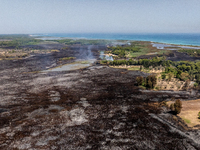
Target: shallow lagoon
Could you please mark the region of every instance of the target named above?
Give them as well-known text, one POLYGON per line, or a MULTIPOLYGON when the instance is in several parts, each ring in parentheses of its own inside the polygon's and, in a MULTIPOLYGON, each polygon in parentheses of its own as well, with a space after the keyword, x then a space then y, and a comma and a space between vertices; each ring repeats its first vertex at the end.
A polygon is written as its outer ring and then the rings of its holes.
POLYGON ((166 44, 158 43, 151 43, 153 47, 157 47, 155 48, 160 49, 174 50, 178 50, 178 48, 191 49, 200 49, 200 47, 185 46, 175 45, 166 44), (174 48, 169 48, 172 47, 174 48))
POLYGON ((152 46, 157 48, 158 49, 162 49, 173 50, 177 50, 178 48, 189 49, 200 49, 200 47, 185 46, 175 45, 168 44, 156 43, 152 43, 152 46), (174 48, 169 48, 172 47, 174 48))

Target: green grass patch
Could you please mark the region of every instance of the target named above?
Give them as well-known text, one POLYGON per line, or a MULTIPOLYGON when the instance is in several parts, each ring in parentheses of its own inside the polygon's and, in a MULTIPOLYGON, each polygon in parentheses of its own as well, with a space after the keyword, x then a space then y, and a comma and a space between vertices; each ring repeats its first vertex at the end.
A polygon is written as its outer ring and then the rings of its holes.
POLYGON ((139 57, 139 56, 148 54, 148 49, 147 48, 143 48, 139 51, 141 52, 137 52, 135 53, 131 52, 126 56, 131 57, 139 57))
POLYGON ((107 64, 108 61, 106 60, 100 60, 100 64, 104 64, 103 65, 107 64))
POLYGON ((146 73, 150 73, 150 69, 149 68, 145 68, 141 70, 142 72, 146 73))
POLYGON ((159 49, 158 54, 167 54, 171 53, 172 50, 160 50, 159 49))
POLYGON ((128 70, 131 70, 136 71, 140 70, 140 67, 130 67, 132 68, 128 68, 128 70))
POLYGON ((51 52, 61 52, 58 50, 51 50, 51 52))
POLYGON ((182 118, 186 123, 190 124, 192 122, 188 119, 184 118, 182 118))
POLYGON ((145 47, 141 47, 140 51, 138 52, 134 52, 136 53, 130 52, 128 56, 129 57, 138 57, 142 55, 146 55, 150 53, 154 53, 160 51, 158 50, 150 50, 149 48, 145 47))
POLYGON ((69 60, 76 59, 75 57, 66 57, 58 59, 61 61, 65 61, 69 60))
POLYGON ((146 89, 146 87, 142 85, 141 85, 138 87, 144 90, 146 89))

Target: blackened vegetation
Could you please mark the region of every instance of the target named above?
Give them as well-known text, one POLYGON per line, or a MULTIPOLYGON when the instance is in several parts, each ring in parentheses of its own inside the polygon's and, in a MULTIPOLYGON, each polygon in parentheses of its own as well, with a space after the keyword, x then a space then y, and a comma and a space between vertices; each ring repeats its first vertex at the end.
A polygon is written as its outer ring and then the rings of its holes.
POLYGON ((146 55, 142 55, 136 58, 139 59, 152 59, 156 57, 165 57, 168 59, 166 60, 179 61, 195 61, 200 60, 200 58, 197 54, 196 56, 196 53, 190 54, 195 51, 200 51, 198 50, 188 50, 184 51, 180 50, 171 50, 170 53, 162 54, 146 55), (189 52, 191 53, 188 53, 189 52))
MULTIPOLYGON (((37 114, 32 121, 22 115, 35 110, 44 109, 48 110, 50 105, 59 105, 67 110, 71 110, 75 106, 79 100, 78 97, 83 94, 84 90, 79 89, 79 92, 71 91, 67 89, 66 90, 68 94, 64 94, 57 89, 52 89, 61 93, 61 99, 57 102, 50 102, 48 99, 47 91, 37 94, 29 95, 35 100, 22 105, 20 109, 15 112, 13 120, 10 120, 12 129, 24 122, 27 125, 23 125, 21 131, 16 131, 13 140, 15 141, 24 139, 26 137, 30 137, 32 132, 40 131, 51 136, 56 136, 60 139, 50 141, 45 148, 49 148, 53 146, 57 147, 59 149, 64 148, 71 149, 69 147, 85 149, 89 144, 89 149, 119 148, 126 149, 156 149, 162 146, 166 149, 170 149, 174 147, 178 147, 182 148, 182 141, 186 139, 175 132, 170 132, 170 128, 166 125, 152 118, 149 113, 159 114, 161 110, 158 106, 147 100, 146 101, 142 101, 131 96, 140 93, 137 88, 132 85, 134 84, 113 84, 109 83, 109 86, 104 90, 97 94, 90 94, 91 91, 86 91, 87 101, 92 105, 84 110, 89 117, 89 122, 81 125, 68 127, 61 131, 59 128, 62 122, 57 115, 55 111, 49 110, 48 114, 37 114), (41 125, 47 121, 50 127, 41 125), (44 130, 51 128, 51 132, 44 132, 44 130), (56 122, 51 122, 52 117, 56 122), (167 142, 173 139, 173 142, 167 142), (18 121, 14 119, 18 117, 18 121), (57 116, 57 120, 55 116, 57 116)), ((42 138, 42 134, 37 136, 38 139, 42 138)), ((34 145, 39 149, 44 147, 34 145)), ((37 141, 34 136, 32 141, 37 141)), ((2 141, 7 141, 6 139, 2 139, 2 141)), ((5 123, 4 126, 8 126, 5 123)))
MULTIPOLYGON (((35 73, 23 73, 24 71, 37 70, 41 67, 41 69, 49 66, 58 59, 64 57, 75 57, 79 51, 74 48, 73 51, 71 49, 50 54, 34 56, 25 60, 19 60, 14 63, 11 61, 4 61, 4 70, 2 66, 0 70, 1 76, 0 85, 5 87, 0 92, 1 98, 7 101, 1 101, 0 110, 5 110, 0 112, 0 149, 29 149, 33 148, 38 149, 130 149, 178 149, 182 150, 187 149, 199 149, 198 141, 199 133, 195 131, 195 135, 192 131, 187 131, 187 126, 181 121, 174 120, 171 114, 166 112, 170 111, 159 103, 173 97, 178 96, 183 99, 186 99, 191 95, 183 93, 178 94, 170 93, 147 91, 142 91, 136 85, 136 77, 140 76, 145 77, 149 75, 138 71, 129 71, 121 69, 116 69, 97 65, 81 70, 33 74, 35 73), (7 94, 12 91, 15 93, 7 94)), ((97 52, 92 53, 97 55, 97 52)))
POLYGON ((182 49, 180 50, 179 51, 179 52, 186 53, 191 56, 198 57, 200 56, 200 49, 188 49, 190 50, 186 49, 182 49))
MULTIPOLYGON (((13 69, 18 68, 22 68, 24 72, 32 72, 46 70, 48 66, 49 69, 50 68, 66 64, 66 61, 60 61, 60 59, 67 57, 77 57, 77 59, 85 59, 85 57, 89 54, 87 53, 92 53, 92 59, 98 59, 99 57, 99 51, 97 50, 105 49, 105 46, 90 46, 92 45, 86 46, 81 46, 83 47, 77 46, 73 46, 67 47, 60 44, 50 44, 46 45, 40 45, 39 48, 44 49, 55 49, 57 46, 57 50, 59 50, 59 52, 56 52, 44 54, 33 54, 33 56, 27 59, 13 60, 7 61, 9 60, 1 60, 0 71, 5 70, 5 68, 13 69)), ((34 48, 36 46, 36 47, 39 45, 32 46, 29 45, 28 47, 34 48)), ((76 60, 68 60, 67 63, 69 63, 74 61, 76 60)))

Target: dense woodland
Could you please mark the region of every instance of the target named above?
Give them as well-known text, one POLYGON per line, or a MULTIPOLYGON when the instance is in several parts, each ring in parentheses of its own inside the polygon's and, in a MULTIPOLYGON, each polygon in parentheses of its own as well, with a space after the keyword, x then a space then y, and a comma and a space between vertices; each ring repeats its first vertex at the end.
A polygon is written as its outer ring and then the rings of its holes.
POLYGON ((160 66, 165 67, 165 72, 162 73, 162 78, 164 79, 166 76, 167 75, 175 77, 180 79, 181 80, 185 81, 189 79, 189 80, 196 81, 196 83, 200 84, 200 61, 191 62, 189 61, 182 61, 174 62, 176 61, 167 60, 163 57, 159 58, 160 57, 156 57, 152 59, 147 59, 131 60, 133 59, 125 60, 120 60, 108 61, 104 60, 103 63, 106 63, 113 66, 124 65, 140 65, 147 69, 151 67, 153 68, 158 67, 160 66))

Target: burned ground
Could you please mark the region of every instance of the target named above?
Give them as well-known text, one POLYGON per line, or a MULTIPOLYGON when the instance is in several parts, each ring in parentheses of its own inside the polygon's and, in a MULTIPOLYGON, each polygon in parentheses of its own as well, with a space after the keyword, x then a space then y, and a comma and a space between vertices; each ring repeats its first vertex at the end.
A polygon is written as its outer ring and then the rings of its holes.
POLYGON ((200 133, 198 130, 191 130, 177 117, 172 116, 165 107, 161 107, 158 102, 170 99, 174 97, 185 99, 193 97, 189 92, 170 92, 162 91, 158 92, 140 90, 135 84, 135 78, 138 76, 147 76, 147 74, 136 71, 129 71, 121 69, 110 68, 106 66, 94 65, 84 69, 74 71, 27 73, 30 71, 38 71, 50 66, 55 63, 58 58, 65 57, 74 56, 80 52, 70 49, 51 54, 38 55, 22 60, 5 60, 0 67, 0 92, 1 96, 0 101, 0 149, 82 149, 178 149, 182 150, 187 149, 200 149, 199 143, 200 133))
POLYGON ((192 57, 187 54, 188 53, 179 52, 176 50, 171 50, 169 54, 162 54, 146 55, 142 55, 136 58, 139 59, 151 59, 158 56, 164 56, 168 59, 166 60, 179 61, 193 61, 200 60, 200 57, 192 57))
MULTIPOLYGON (((60 65, 68 63, 73 62, 73 60, 64 61, 62 62, 58 59, 62 58, 67 57, 75 57, 78 59, 85 59, 85 57, 89 54, 87 53, 92 53, 92 58, 95 59, 99 59, 99 50, 105 50, 105 46, 80 46, 72 46, 66 49, 64 49, 58 45, 57 49, 60 51, 58 52, 49 53, 45 54, 32 54, 28 59, 8 60, 1 60, 0 70, 2 71, 8 69, 17 69, 16 71, 19 73, 23 71, 24 72, 31 72, 45 70, 46 68, 59 66, 60 65), (18 70, 20 68, 21 69, 20 71, 18 70)), ((88 59, 92 59, 90 58, 88 57, 88 59)), ((44 47, 41 48, 45 49, 44 47)), ((52 45, 48 46, 49 47, 52 45)))
POLYGON ((174 55, 173 57, 168 57, 168 60, 177 61, 193 61, 200 60, 200 57, 192 57, 190 56, 186 53, 179 52, 177 51, 173 51, 174 55))

